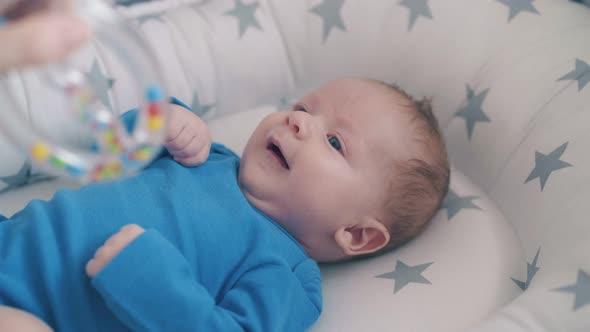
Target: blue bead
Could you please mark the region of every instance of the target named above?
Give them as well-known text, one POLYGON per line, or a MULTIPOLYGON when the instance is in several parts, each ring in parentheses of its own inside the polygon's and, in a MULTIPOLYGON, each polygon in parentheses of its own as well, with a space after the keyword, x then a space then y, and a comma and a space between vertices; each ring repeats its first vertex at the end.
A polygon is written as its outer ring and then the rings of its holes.
POLYGON ((8 23, 8 21, 4 16, 0 16, 0 26, 2 26, 8 23))
POLYGON ((96 125, 97 129, 100 131, 104 131, 108 129, 108 123, 100 122, 99 121, 96 125))
POLYGON ((92 145, 90 147, 90 151, 94 153, 98 153, 99 151, 99 145, 96 143, 92 143, 92 145))
POLYGON ((147 91, 147 95, 148 101, 153 102, 157 102, 162 100, 162 95, 163 95, 162 91, 159 87, 155 85, 152 85, 148 87, 147 91))
POLYGON ((72 175, 75 176, 80 176, 84 173, 82 169, 71 165, 69 165, 66 167, 66 171, 72 175))
POLYGON ((126 155, 122 155, 120 159, 123 167, 126 170, 135 170, 139 169, 143 165, 141 162, 129 159, 126 155))

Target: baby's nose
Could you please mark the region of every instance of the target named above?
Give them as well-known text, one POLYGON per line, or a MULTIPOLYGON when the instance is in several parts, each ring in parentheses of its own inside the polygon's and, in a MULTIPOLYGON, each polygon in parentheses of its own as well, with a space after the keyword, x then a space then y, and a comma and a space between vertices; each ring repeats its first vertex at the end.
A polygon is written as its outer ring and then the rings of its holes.
POLYGON ((298 139, 305 139, 309 134, 309 116, 307 113, 303 112, 292 111, 287 117, 286 122, 287 125, 298 139))

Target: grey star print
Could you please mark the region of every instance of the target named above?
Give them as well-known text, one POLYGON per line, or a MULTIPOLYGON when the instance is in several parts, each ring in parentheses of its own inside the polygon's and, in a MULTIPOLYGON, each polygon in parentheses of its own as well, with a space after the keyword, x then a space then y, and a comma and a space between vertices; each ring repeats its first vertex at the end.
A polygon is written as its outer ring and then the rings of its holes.
POLYGON ((312 8, 310 11, 316 14, 322 18, 323 24, 323 42, 325 43, 330 33, 333 28, 338 28, 342 30, 342 31, 346 31, 346 27, 341 16, 341 10, 344 4, 344 0, 323 0, 322 3, 312 8))
POLYGON ((103 105, 112 110, 112 107, 109 96, 109 89, 111 89, 114 83, 114 80, 105 76, 102 72, 99 65, 97 59, 93 63, 92 68, 90 73, 85 73, 86 78, 88 82, 94 90, 103 105))
POLYGON ((490 89, 487 89, 480 93, 476 95, 469 85, 467 85, 467 105, 454 114, 457 117, 461 117, 465 119, 468 133, 468 139, 471 140, 476 122, 489 122, 491 121, 488 117, 484 112, 482 108, 482 104, 488 93, 490 89))
POLYGON ((527 277, 525 282, 521 281, 514 278, 511 278, 518 286, 521 290, 525 290, 529 287, 530 283, 540 268, 537 265, 538 258, 539 254, 541 248, 539 248, 531 264, 527 262, 527 277))
POLYGON ((443 201, 441 205, 441 209, 447 209, 447 219, 449 220, 453 217, 462 209, 474 209, 481 210, 481 208, 474 204, 472 200, 480 198, 477 196, 458 196, 453 190, 449 189, 449 190, 443 201))
POLYGON ((32 169, 30 160, 26 159, 23 164, 17 173, 11 176, 0 177, 0 181, 4 182, 7 186, 0 190, 0 193, 5 192, 18 187, 35 182, 52 179, 56 177, 40 173, 32 173, 31 169, 32 169))
POLYGON ((575 294, 574 305, 573 311, 575 311, 588 304, 590 304, 590 275, 584 271, 580 269, 578 272, 577 280, 575 284, 570 285, 559 288, 554 290, 555 291, 571 293, 575 294))
POLYGON ((235 0, 235 8, 232 9, 225 12, 225 15, 233 16, 237 19, 239 26, 239 33, 240 39, 249 27, 253 27, 262 30, 262 28, 255 17, 255 13, 259 5, 257 1, 249 4, 245 4, 240 0, 235 0))
POLYGON ((510 11, 508 21, 509 23, 515 16, 524 11, 536 14, 540 14, 538 10, 534 6, 532 3, 535 0, 496 0, 499 2, 509 7, 510 11))
POLYGON ((558 79, 558 81, 565 80, 578 80, 578 91, 581 91, 590 81, 590 66, 584 61, 576 58, 575 63, 575 69, 558 79))
POLYGON ((431 284, 431 282, 421 275, 424 270, 430 266, 433 262, 422 264, 415 266, 411 266, 407 265, 400 260, 397 260, 396 266, 394 271, 386 273, 376 276, 376 278, 394 279, 394 294, 408 284, 412 282, 414 283, 431 284))
POLYGON ((7 191, 13 188, 19 187, 28 183, 28 181, 31 171, 31 165, 27 159, 16 174, 11 176, 0 177, 0 181, 4 182, 8 186, 0 191, 1 192, 7 191))
POLYGON ((214 106, 214 104, 201 104, 200 101, 199 97, 197 92, 195 91, 193 95, 193 98, 191 106, 192 112, 201 117, 207 114, 214 106))
POLYGON ((568 141, 551 152, 550 154, 546 155, 535 150, 535 166, 527 178, 524 183, 526 183, 538 177, 539 177, 541 186, 541 191, 543 191, 545 185, 548 179, 552 172, 563 168, 573 166, 573 165, 563 161, 559 159, 565 151, 568 144, 568 141))
POLYGON ((432 19, 432 15, 430 9, 428 5, 428 0, 401 0, 400 5, 407 7, 410 11, 410 16, 409 20, 408 31, 412 31, 411 30, 419 16, 421 16, 432 19))

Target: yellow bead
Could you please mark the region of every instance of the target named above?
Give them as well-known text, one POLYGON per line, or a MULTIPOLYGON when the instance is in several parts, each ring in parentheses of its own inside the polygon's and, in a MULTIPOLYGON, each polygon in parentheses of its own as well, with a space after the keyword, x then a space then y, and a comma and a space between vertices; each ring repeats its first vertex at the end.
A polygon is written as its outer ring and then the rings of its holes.
POLYGON ((121 164, 119 161, 113 160, 114 161, 109 161, 105 166, 105 168, 111 171, 119 171, 121 168, 121 164))
POLYGON ((133 154, 132 155, 131 161, 132 160, 136 161, 141 160, 145 160, 144 157, 144 156, 141 152, 137 152, 133 154))
POLYGON ((163 118, 160 116, 155 116, 148 119, 148 126, 150 130, 155 131, 157 131, 161 129, 163 125, 163 118))
POLYGON ((50 152, 50 150, 48 146, 44 143, 36 143, 32 146, 31 150, 31 154, 33 158, 39 161, 44 161, 48 159, 50 152))

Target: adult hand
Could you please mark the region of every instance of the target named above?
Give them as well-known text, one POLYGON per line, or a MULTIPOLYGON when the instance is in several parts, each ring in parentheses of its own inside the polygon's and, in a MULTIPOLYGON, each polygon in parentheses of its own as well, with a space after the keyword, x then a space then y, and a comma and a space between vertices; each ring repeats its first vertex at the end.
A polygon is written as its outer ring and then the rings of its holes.
MULTIPOLYGON (((91 35, 90 30, 86 23, 73 15, 71 8, 71 1, 62 2, 64 6, 61 11, 50 11, 50 4, 59 0, 44 0, 35 9, 24 6, 5 9, 0 8, 0 15, 8 19, 4 24, 0 23, 0 72, 4 72, 10 69, 30 65, 34 65, 61 60, 74 50, 81 46, 91 35)), ((32 3, 28 0, 23 3, 32 3)))

